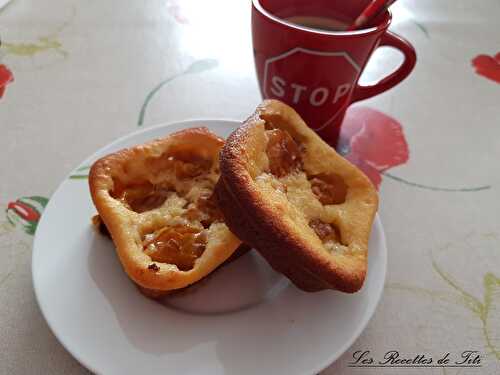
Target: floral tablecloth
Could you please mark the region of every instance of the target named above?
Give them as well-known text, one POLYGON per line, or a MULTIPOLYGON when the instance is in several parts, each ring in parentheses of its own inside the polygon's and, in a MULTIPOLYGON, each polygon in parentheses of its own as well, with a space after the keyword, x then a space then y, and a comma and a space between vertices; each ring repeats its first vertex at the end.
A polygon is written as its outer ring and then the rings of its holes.
MULTIPOLYGON (((364 333, 342 357, 322 373, 327 374, 447 374, 500 373, 500 238, 498 190, 500 186, 500 2, 496 0, 401 0, 393 7, 394 19, 391 29, 410 40, 418 52, 418 62, 412 76, 394 89, 350 108, 344 124, 339 151, 362 168, 380 190, 381 203, 379 212, 386 231, 389 253, 388 273, 382 301, 364 333), (419 354, 436 359, 449 355, 454 361, 469 350, 480 356, 480 367, 368 368, 351 367, 356 358, 374 358, 375 363, 395 349, 402 358, 415 359, 419 354)), ((75 374, 88 372, 69 355, 51 333, 37 306, 31 282, 31 247, 38 220, 56 187, 79 162, 103 145, 139 127, 192 118, 246 118, 260 100, 253 64, 249 18, 250 0, 210 0, 95 1, 13 0, 0 10, 0 208, 0 374, 75 374)), ((361 80, 371 82, 396 66, 400 57, 391 49, 380 49, 373 57, 361 80)), ((85 169, 69 176, 87 183, 85 169)))

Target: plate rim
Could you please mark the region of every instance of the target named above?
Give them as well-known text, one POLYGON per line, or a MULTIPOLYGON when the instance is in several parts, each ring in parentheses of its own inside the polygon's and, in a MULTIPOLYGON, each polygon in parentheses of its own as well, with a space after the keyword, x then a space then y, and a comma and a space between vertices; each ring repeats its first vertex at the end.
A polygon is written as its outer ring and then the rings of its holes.
MULTIPOLYGON (((328 357, 320 364, 311 370, 310 374, 317 374, 330 366, 348 350, 359 337, 371 320, 381 300, 383 293, 387 275, 387 262, 388 254, 386 238, 384 228, 377 210, 372 228, 376 228, 379 236, 380 246, 383 251, 379 254, 383 273, 378 290, 376 290, 375 301, 366 312, 364 316, 364 320, 360 321, 349 340, 346 340, 334 354, 328 357)), ((225 123, 228 125, 236 125, 241 124, 241 120, 225 118, 211 118, 205 119, 196 117, 184 120, 161 123, 151 126, 147 126, 124 134, 100 147, 90 155, 84 159, 75 167, 71 169, 59 183, 57 187, 51 195, 51 197, 55 196, 62 188, 74 171, 81 166, 87 164, 89 160, 93 160, 104 148, 111 148, 122 142, 141 134, 156 130, 162 128, 168 128, 172 126, 193 126, 193 123, 199 122, 201 126, 208 123, 225 123)), ((94 368, 90 363, 82 358, 77 350, 72 350, 66 341, 54 327, 54 322, 49 319, 43 303, 40 301, 40 293, 35 280, 35 258, 39 252, 37 244, 40 231, 36 231, 33 240, 31 260, 31 279, 36 301, 42 315, 49 328, 63 348, 85 368, 97 374, 102 372, 98 369, 94 368)), ((44 213, 52 208, 53 200, 50 198, 48 203, 44 210, 44 213)), ((38 225, 44 222, 46 215, 42 214, 38 225)), ((156 137, 150 139, 156 139, 156 137)))

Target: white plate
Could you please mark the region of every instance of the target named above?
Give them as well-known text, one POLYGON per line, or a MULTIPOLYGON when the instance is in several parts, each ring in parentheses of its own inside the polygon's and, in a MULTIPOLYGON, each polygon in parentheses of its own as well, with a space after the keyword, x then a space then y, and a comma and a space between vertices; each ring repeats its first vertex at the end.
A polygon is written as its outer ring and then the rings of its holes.
MULTIPOLYGON (((34 288, 41 310, 53 332, 68 351, 86 367, 97 373, 114 374, 158 373, 165 374, 314 374, 326 367, 346 351, 363 330, 373 313, 382 293, 386 271, 386 246, 381 221, 376 218, 370 240, 369 265, 367 279, 361 291, 351 296, 330 290, 311 294, 300 291, 273 270, 253 251, 224 267, 187 293, 171 298, 167 305, 152 301, 142 296, 123 272, 109 240, 95 233, 90 224, 90 218, 95 212, 89 194, 86 180, 66 179, 51 198, 39 224, 34 241, 32 268, 34 288)), ((198 120, 147 128, 122 138, 103 148, 84 162, 82 166, 88 165, 105 154, 189 127, 204 125, 224 138, 239 124, 235 121, 198 120)))

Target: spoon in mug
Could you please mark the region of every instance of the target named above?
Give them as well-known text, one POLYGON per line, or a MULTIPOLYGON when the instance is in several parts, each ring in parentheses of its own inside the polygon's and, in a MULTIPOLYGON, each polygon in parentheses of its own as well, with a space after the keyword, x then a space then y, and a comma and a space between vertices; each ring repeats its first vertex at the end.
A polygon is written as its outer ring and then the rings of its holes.
POLYGON ((387 10, 396 0, 373 0, 361 13, 354 21, 345 31, 351 31, 356 30, 361 28, 365 25, 383 12, 387 10))

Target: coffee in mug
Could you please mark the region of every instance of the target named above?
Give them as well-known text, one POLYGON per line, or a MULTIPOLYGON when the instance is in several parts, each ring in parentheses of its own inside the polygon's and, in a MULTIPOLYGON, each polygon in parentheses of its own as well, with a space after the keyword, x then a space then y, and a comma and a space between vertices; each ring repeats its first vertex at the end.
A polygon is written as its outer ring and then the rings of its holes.
POLYGON ((350 24, 349 20, 342 20, 335 18, 316 16, 298 15, 284 18, 284 20, 297 25, 313 29, 317 29, 325 31, 345 31, 350 24))

